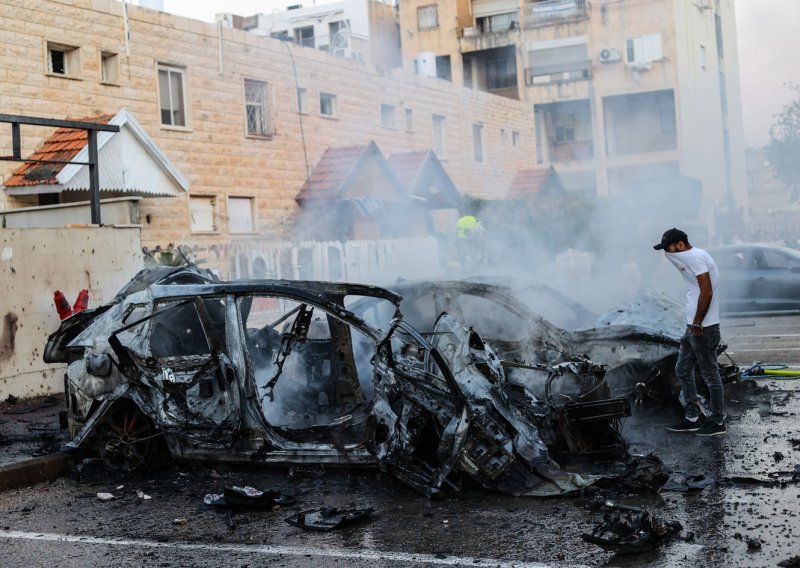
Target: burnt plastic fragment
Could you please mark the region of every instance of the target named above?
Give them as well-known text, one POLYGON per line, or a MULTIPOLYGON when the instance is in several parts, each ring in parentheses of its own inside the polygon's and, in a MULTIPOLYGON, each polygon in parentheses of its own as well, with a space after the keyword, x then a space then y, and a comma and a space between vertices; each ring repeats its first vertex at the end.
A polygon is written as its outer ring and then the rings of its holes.
POLYGON ((651 515, 642 508, 619 506, 609 502, 605 505, 613 510, 604 515, 603 522, 597 525, 592 532, 582 534, 583 540, 596 545, 605 550, 619 554, 631 554, 643 552, 653 549, 680 533, 684 527, 677 521, 665 521, 651 515))
POLYGON ((703 474, 686 474, 681 472, 677 472, 672 474, 668 480, 661 489, 663 491, 692 492, 701 491, 714 483, 714 477, 707 477, 703 474))
POLYGON ((250 486, 233 486, 229 487, 225 487, 222 494, 207 494, 204 498, 204 504, 211 506, 237 508, 270 509, 295 503, 296 499, 292 496, 286 496, 272 490, 261 491, 250 486))
POLYGON ((369 516, 376 510, 374 508, 356 509, 339 509, 335 507, 326 507, 323 508, 301 512, 291 516, 285 519, 286 522, 294 526, 308 530, 324 532, 329 531, 344 524, 351 523, 369 516))

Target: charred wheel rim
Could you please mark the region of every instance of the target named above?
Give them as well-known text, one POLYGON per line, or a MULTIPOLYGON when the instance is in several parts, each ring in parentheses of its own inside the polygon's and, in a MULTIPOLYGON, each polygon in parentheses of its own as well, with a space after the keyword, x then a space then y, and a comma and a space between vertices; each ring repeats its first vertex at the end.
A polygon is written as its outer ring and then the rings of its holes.
POLYGON ((155 431, 151 422, 133 403, 121 403, 111 410, 105 419, 100 432, 98 451, 100 456, 110 468, 117 470, 131 471, 145 464, 153 448, 155 431))

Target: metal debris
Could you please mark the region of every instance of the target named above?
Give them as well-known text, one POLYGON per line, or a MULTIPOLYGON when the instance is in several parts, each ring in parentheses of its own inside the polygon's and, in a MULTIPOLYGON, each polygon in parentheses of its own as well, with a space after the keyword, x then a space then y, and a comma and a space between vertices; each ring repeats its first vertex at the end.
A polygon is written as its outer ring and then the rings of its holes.
POLYGON ((664 491, 687 492, 697 492, 702 491, 714 483, 714 477, 708 477, 704 474, 688 474, 681 472, 674 472, 660 490, 664 491))
MULTIPOLYGON (((678 521, 665 521, 651 515, 643 508, 619 505, 609 501, 604 504, 610 511, 604 514, 603 521, 594 528, 592 532, 582 534, 583 540, 596 545, 605 550, 619 554, 631 554, 644 552, 653 549, 677 535, 684 529, 678 521)), ((694 536, 690 534, 685 539, 690 540, 694 536)))
POLYGON ((204 496, 204 504, 211 506, 220 507, 243 508, 276 509, 282 506, 293 504, 297 501, 293 496, 282 495, 276 491, 270 490, 262 491, 250 486, 233 486, 229 487, 225 487, 222 494, 213 494, 209 493, 204 496))
POLYGON ((329 531, 342 525, 366 518, 376 511, 374 508, 369 508, 359 509, 355 508, 349 509, 339 509, 335 507, 327 507, 301 512, 286 518, 285 521, 292 525, 306 530, 319 531, 329 531))

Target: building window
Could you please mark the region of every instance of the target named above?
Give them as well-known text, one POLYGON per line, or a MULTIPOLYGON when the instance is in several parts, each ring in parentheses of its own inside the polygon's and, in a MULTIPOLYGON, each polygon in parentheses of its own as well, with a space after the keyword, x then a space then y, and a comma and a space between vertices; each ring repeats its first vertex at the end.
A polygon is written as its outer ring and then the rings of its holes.
POLYGON ((396 128, 395 117, 395 106, 387 104, 381 104, 381 126, 385 128, 396 128))
POLYGON ((274 134, 273 125, 271 114, 268 83, 264 82, 246 79, 244 82, 245 88, 246 120, 247 134, 251 136, 270 136, 274 134))
POLYGON ((626 55, 628 63, 648 63, 663 59, 661 37, 661 33, 656 33, 626 39, 626 55))
POLYGON ((472 128, 473 134, 473 142, 474 160, 477 162, 483 162, 483 148, 482 133, 483 127, 479 124, 473 124, 472 128))
POLYGON ((294 29, 294 33, 295 41, 302 46, 314 48, 315 47, 314 32, 314 26, 308 26, 306 27, 298 28, 294 29))
POLYGON ((329 41, 332 48, 343 48, 350 47, 349 42, 349 37, 350 21, 348 20, 338 21, 328 23, 329 31, 329 41))
POLYGON ((189 203, 191 222, 191 232, 217 232, 216 217, 216 198, 209 196, 190 196, 189 203))
POLYGON ((234 233, 250 233, 255 232, 256 228, 255 221, 255 215, 254 198, 250 197, 229 197, 228 202, 229 232, 234 233))
POLYGON ((418 7, 418 30, 430 29, 438 27, 438 6, 434 4, 418 7))
POLYGON ((575 116, 570 114, 571 115, 561 115, 556 117, 555 122, 555 142, 559 144, 569 143, 575 141, 575 116))
POLYGON ((70 77, 78 77, 80 73, 80 50, 78 47, 48 42, 47 45, 47 69, 48 73, 70 77))
POLYGON ((334 117, 336 113, 336 95, 320 92, 320 114, 323 116, 334 117))
POLYGON ((119 80, 119 55, 115 53, 106 51, 101 51, 101 82, 108 84, 118 84, 119 80))
POLYGON ((299 113, 306 113, 306 98, 307 90, 304 88, 297 88, 297 104, 299 113))
POLYGON ((414 128, 414 124, 413 109, 406 108, 404 112, 405 116, 405 130, 408 132, 413 132, 414 128))
POLYGON ((476 27, 483 33, 492 33, 505 32, 519 28, 519 15, 518 11, 511 12, 476 18, 476 27))
POLYGON ((516 61, 514 57, 491 60, 487 60, 486 64, 487 90, 497 90, 511 88, 517 86, 517 74, 516 61))
POLYGON ((433 131, 433 149, 436 155, 442 159, 445 155, 446 148, 445 141, 445 125, 446 117, 434 114, 432 119, 433 131))
POLYGON ((706 48, 704 45, 700 45, 700 65, 702 70, 706 70, 707 66, 707 57, 706 48))
POLYGON ((158 80, 159 96, 161 115, 161 124, 167 126, 186 126, 186 120, 185 87, 184 83, 185 69, 177 67, 160 64, 158 67, 158 80))
POLYGON ((445 56, 436 56, 436 77, 442 79, 449 81, 452 81, 451 59, 449 55, 445 56))
POLYGON ((512 137, 511 135, 512 145, 514 147, 518 147, 520 142, 520 132, 516 131, 512 131, 512 137))

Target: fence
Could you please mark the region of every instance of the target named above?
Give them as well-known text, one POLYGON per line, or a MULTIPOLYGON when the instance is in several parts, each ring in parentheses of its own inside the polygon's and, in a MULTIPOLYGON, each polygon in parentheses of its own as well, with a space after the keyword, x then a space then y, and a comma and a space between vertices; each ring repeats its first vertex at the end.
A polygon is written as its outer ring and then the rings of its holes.
POLYGON ((440 258, 438 241, 434 236, 423 238, 364 241, 346 241, 282 243, 278 242, 258 242, 238 243, 234 246, 231 278, 255 278, 342 281, 384 285, 395 281, 399 278, 430 278, 444 275, 444 269, 440 258))

